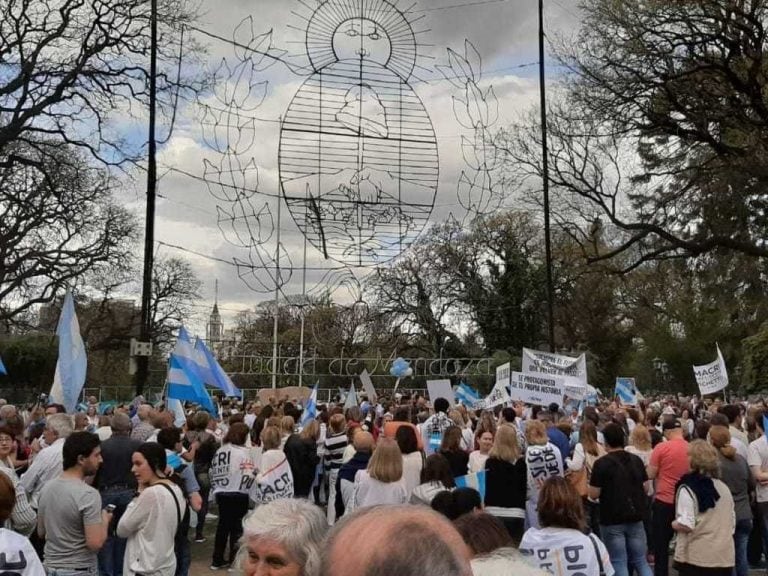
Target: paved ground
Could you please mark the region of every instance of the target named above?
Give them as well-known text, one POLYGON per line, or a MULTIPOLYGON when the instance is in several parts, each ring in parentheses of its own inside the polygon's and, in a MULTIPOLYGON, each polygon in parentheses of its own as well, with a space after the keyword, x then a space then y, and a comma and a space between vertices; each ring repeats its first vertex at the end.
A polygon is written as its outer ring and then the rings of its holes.
MULTIPOLYGON (((206 523, 204 530, 204 534, 207 539, 205 543, 196 543, 191 540, 191 550, 192 560, 190 572, 190 576, 211 576, 215 574, 219 574, 223 576, 227 575, 227 570, 220 570, 216 572, 210 570, 213 548, 213 542, 217 519, 208 517, 206 523)), ((190 539, 194 538, 195 528, 190 528, 190 539)), ((213 505, 211 507, 214 515, 217 511, 213 505)))

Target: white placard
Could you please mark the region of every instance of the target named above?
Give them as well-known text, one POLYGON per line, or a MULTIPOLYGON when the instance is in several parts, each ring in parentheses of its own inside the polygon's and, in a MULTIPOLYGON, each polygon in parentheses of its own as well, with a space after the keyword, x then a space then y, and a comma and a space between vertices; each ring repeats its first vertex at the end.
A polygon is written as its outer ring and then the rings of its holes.
POLYGON ((583 384, 587 384, 587 372, 586 357, 583 353, 576 358, 568 356, 552 353, 523 348, 522 359, 522 367, 521 371, 524 373, 539 373, 560 376, 568 376, 580 380, 583 384))
POLYGON ((508 362, 496 368, 496 384, 503 381, 507 386, 509 382, 511 368, 511 364, 508 362))
POLYGON ((556 403, 559 407, 564 405, 565 384, 563 377, 543 374, 512 372, 512 378, 509 393, 511 398, 529 404, 547 406, 552 403, 556 403))
POLYGON ((507 388, 509 384, 508 380, 498 380, 491 392, 486 398, 478 401, 473 405, 473 409, 491 409, 498 405, 505 404, 511 400, 507 388))
POLYGON ((375 403, 377 400, 377 395, 370 375, 365 368, 359 376, 364 390, 370 402, 375 403))
POLYGON ((436 399, 441 397, 446 399, 453 407, 456 403, 455 395, 450 380, 446 379, 442 380, 433 380, 427 381, 427 388, 429 399, 433 404, 436 399))
POLYGON ((700 366, 693 366, 694 374, 701 393, 703 395, 715 393, 727 387, 729 382, 725 363, 718 345, 717 350, 717 358, 714 362, 700 366))

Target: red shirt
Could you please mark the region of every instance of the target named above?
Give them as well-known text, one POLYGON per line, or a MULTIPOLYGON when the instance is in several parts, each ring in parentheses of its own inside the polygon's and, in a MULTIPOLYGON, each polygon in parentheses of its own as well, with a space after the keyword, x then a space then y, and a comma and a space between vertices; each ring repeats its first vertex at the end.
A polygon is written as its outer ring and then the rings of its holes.
POLYGON ((649 465, 657 469, 655 498, 661 502, 674 505, 675 499, 675 487, 680 478, 689 471, 688 444, 682 437, 658 444, 653 450, 650 459, 649 465))

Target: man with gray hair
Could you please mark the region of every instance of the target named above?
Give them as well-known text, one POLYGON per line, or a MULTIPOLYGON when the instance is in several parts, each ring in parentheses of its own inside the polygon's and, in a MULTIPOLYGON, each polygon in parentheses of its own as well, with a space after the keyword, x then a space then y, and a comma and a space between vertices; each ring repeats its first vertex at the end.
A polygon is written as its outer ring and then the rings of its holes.
POLYGON ((143 442, 147 441, 156 431, 151 421, 153 410, 152 406, 148 404, 142 404, 138 407, 136 415, 138 419, 138 423, 134 427, 131 433, 131 438, 138 441, 143 442))
POLYGON ((381 576, 393 574, 400 576, 472 576, 469 560, 471 553, 460 534, 445 517, 425 507, 407 506, 377 506, 360 510, 337 523, 331 532, 323 552, 320 575, 325 576, 381 576))
POLYGON ((101 444, 102 463, 94 482, 94 487, 98 489, 104 506, 111 504, 116 505, 107 539, 98 553, 98 567, 100 576, 122 576, 127 539, 116 537, 115 527, 134 496, 137 486, 136 480, 131 471, 133 453, 143 442, 131 438, 131 420, 127 414, 116 412, 112 417, 110 424, 112 436, 101 444))
POLYGON ((47 417, 43 435, 46 445, 37 455, 28 469, 21 478, 21 485, 26 492, 33 508, 37 511, 40 492, 45 484, 50 480, 59 476, 63 470, 63 458, 62 453, 65 440, 73 432, 73 425, 72 418, 66 414, 54 414, 47 417))

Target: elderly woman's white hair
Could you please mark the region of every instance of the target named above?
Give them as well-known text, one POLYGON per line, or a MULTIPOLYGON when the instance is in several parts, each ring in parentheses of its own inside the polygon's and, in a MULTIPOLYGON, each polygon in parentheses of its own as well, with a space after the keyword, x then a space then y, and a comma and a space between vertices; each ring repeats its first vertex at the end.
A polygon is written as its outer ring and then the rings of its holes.
POLYGON ((292 558, 303 567, 302 576, 318 576, 320 568, 320 548, 328 528, 326 517, 322 510, 307 500, 293 499, 279 499, 256 507, 243 521, 243 536, 237 562, 238 568, 242 569, 242 561, 248 540, 252 538, 264 538, 276 541, 281 544, 292 558))

